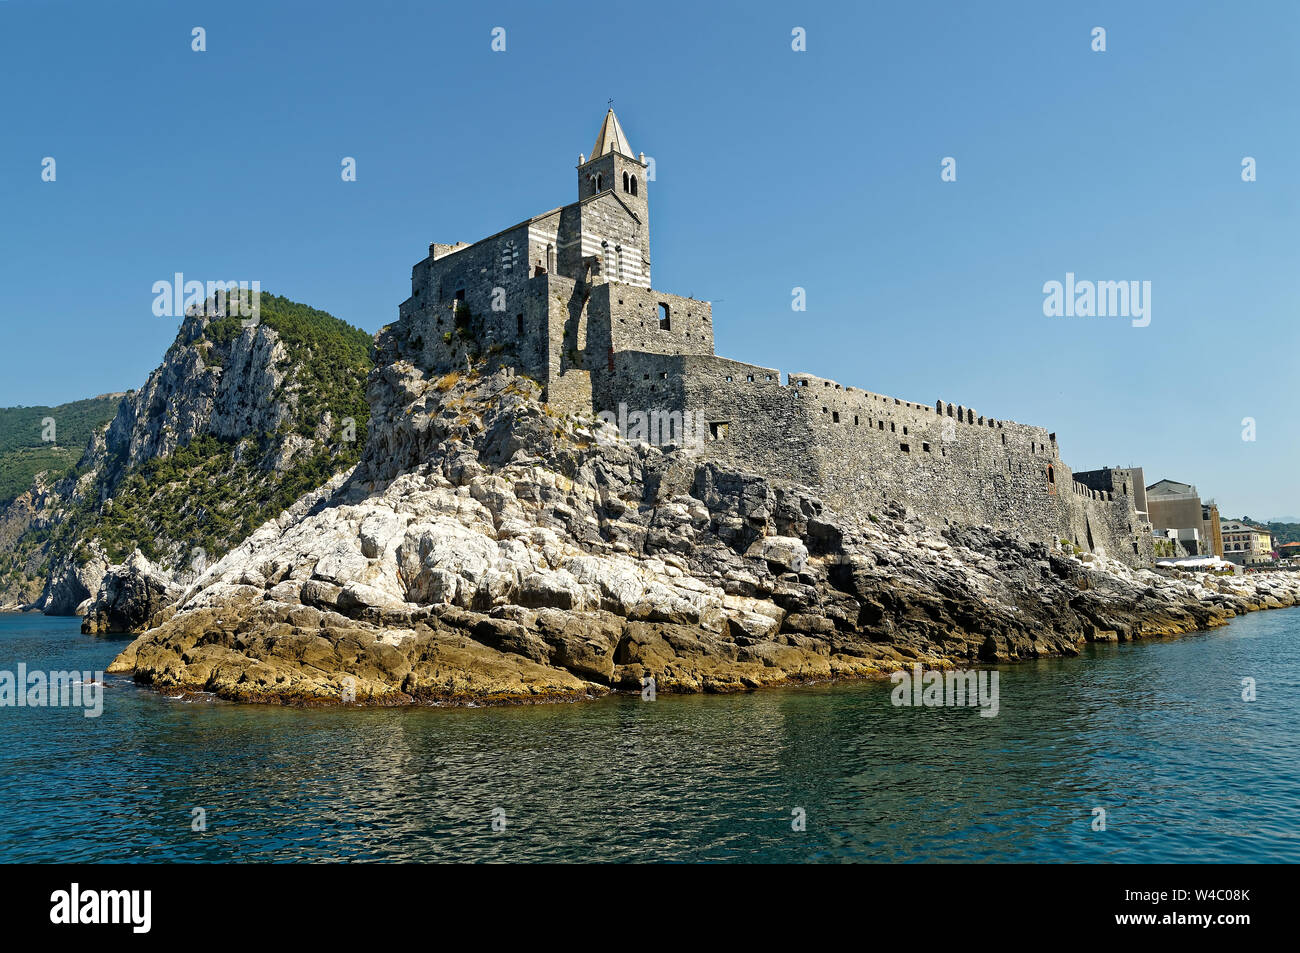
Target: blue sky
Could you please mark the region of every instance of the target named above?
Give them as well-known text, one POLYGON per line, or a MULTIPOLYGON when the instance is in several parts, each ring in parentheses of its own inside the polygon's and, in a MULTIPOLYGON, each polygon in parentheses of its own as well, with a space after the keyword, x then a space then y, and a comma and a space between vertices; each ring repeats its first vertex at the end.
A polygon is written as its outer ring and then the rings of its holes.
POLYGON ((588 151, 610 97, 633 147, 657 161, 650 196, 655 287, 714 301, 717 353, 931 404, 937 398, 1054 430, 1070 466, 1144 465, 1148 478, 1193 481, 1228 514, 1264 518, 1300 513, 1300 392, 1295 383, 1300 171, 1300 4, 1048 3, 660 3, 200 2, 0 2, 0 323, 0 405, 53 403, 139 385, 173 339, 177 321, 152 315, 152 283, 172 276, 249 279, 373 331, 393 319, 429 241, 473 240, 575 198, 577 153, 588 151), (1045 318, 1042 285, 1070 272, 1082 279, 1151 281, 1151 325, 1140 329, 1124 318, 1045 318), (341 157, 356 157, 358 181, 341 182, 341 157), (190 50, 192 27, 207 29, 207 53, 190 50), (957 182, 940 181, 942 157, 957 159, 957 182), (1258 181, 1241 182, 1242 157, 1256 158, 1258 181), (41 182, 42 157, 57 159, 57 181, 41 182), (793 27, 807 30, 807 52, 791 51, 793 27), (791 311, 792 288, 806 288, 807 311, 791 311), (1107 29, 1105 53, 1091 50, 1094 26, 1107 29), (495 26, 506 28, 506 52, 490 50, 495 26), (1256 440, 1242 440, 1243 417, 1255 418, 1256 440))

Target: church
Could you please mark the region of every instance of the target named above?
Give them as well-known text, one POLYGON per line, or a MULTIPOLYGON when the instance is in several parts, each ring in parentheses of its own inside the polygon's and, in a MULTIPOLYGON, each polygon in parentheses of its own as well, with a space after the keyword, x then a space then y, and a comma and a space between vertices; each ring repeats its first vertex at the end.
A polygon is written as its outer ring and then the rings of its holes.
POLYGON ((541 385, 544 399, 557 412, 608 418, 622 408, 695 419, 705 439, 689 442, 691 453, 772 479, 811 486, 841 512, 865 520, 888 508, 901 509, 937 527, 994 525, 1055 547, 1103 552, 1136 566, 1152 563, 1151 529, 1131 496, 1076 481, 1059 453, 1055 432, 981 414, 961 403, 907 401, 807 374, 739 362, 715 355, 711 303, 656 290, 652 281, 649 163, 632 146, 612 108, 605 113, 591 151, 577 157, 577 199, 471 243, 434 244, 412 270, 411 296, 399 307, 403 354, 429 373, 447 373, 482 359, 512 367, 541 385))

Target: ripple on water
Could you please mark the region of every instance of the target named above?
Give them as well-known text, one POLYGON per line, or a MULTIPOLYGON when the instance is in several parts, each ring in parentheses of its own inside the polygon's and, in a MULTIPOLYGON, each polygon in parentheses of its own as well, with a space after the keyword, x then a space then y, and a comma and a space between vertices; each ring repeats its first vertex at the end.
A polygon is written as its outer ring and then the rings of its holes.
MULTIPOLYGON (((103 717, 56 709, 0 709, 5 759, 0 769, 0 861, 273 860, 1058 861, 1300 861, 1300 744, 1295 730, 1300 713, 1299 610, 1249 615, 1223 630, 1164 642, 1091 647, 1078 659, 1035 662, 999 670, 1000 713, 989 719, 969 710, 894 708, 888 684, 848 684, 766 691, 748 695, 605 699, 591 703, 509 708, 328 711, 241 706, 199 696, 171 700, 114 675, 105 679, 103 717), (1257 679, 1259 699, 1242 702, 1241 678, 1257 679), (196 806, 207 811, 207 831, 189 829, 196 806), (1107 811, 1107 831, 1090 829, 1096 808, 1107 811), (505 831, 491 829, 496 808, 505 810, 505 831), (806 812, 807 831, 791 830, 799 808, 806 812)), ((124 644, 81 636, 75 620, 0 615, 0 668, 101 670, 124 644)))

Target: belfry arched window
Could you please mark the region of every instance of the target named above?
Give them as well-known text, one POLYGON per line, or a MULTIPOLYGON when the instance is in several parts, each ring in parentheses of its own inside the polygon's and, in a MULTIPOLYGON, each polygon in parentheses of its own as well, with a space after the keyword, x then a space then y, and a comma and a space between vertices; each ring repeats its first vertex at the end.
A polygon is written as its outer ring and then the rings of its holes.
POLYGON ((630 192, 629 174, 625 171, 622 175, 622 180, 623 188, 624 192, 630 192))
POLYGON ((636 175, 631 175, 630 179, 631 185, 631 193, 634 197, 638 195, 638 183, 636 175))

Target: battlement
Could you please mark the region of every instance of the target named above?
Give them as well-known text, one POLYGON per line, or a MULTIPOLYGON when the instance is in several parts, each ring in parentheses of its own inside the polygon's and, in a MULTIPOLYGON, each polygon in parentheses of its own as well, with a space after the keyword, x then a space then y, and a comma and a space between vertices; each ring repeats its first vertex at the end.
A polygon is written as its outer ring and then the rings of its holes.
POLYGON ((662 292, 651 285, 647 164, 632 157, 625 134, 610 110, 591 158, 580 157, 577 201, 526 220, 474 243, 431 244, 428 256, 412 268, 412 295, 399 307, 398 348, 432 372, 462 367, 477 354, 511 365, 541 382, 546 400, 561 412, 616 413, 620 405, 648 413, 690 413, 708 426, 699 454, 770 478, 812 486, 838 510, 864 519, 888 507, 902 507, 935 526, 989 524, 1014 530, 1047 544, 1104 550, 1139 565, 1150 560, 1151 544, 1133 494, 1121 491, 1141 483, 1140 470, 1073 476, 1060 457, 1056 434, 1040 427, 988 416, 964 404, 912 402, 806 373, 791 373, 716 356, 711 302, 662 292))

